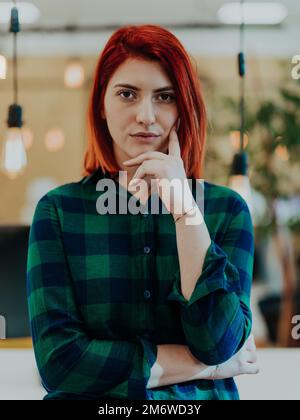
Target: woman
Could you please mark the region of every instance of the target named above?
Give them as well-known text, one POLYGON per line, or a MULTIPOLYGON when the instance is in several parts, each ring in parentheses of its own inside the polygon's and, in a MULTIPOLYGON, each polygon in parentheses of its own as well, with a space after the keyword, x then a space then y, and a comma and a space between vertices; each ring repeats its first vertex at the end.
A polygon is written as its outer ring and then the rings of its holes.
POLYGON ((124 26, 112 35, 99 58, 89 105, 89 141, 85 157, 83 179, 63 185, 50 191, 38 201, 30 232, 28 259, 28 299, 33 341, 37 365, 47 394, 45 399, 89 399, 110 398, 133 399, 239 399, 233 376, 257 372, 255 345, 251 333, 251 313, 249 305, 253 260, 253 229, 247 205, 239 195, 228 188, 199 180, 203 166, 206 125, 205 107, 197 75, 184 48, 175 36, 161 27, 153 25, 124 26), (162 193, 163 181, 171 181, 175 178, 184 184, 189 178, 193 185, 179 195, 180 188, 173 189, 169 197, 162 193), (98 200, 104 197, 103 182, 110 186, 109 199, 115 198, 107 213, 101 212, 98 200), (142 213, 120 212, 120 198, 128 204, 141 204, 142 213), (202 185, 204 189, 204 205, 201 211, 196 200, 197 187, 202 185), (160 210, 154 215, 149 210, 154 197, 159 197, 160 210), (140 186, 128 184, 133 178, 140 181, 140 186))

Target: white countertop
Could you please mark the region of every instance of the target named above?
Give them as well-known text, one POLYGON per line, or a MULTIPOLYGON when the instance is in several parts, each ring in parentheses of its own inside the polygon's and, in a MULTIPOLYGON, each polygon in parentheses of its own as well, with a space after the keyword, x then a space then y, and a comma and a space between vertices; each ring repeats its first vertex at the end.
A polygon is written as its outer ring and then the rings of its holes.
POLYGON ((260 372, 256 375, 241 375, 235 378, 239 391, 241 400, 300 400, 300 348, 265 348, 257 350, 260 372))
MULTIPOLYGON (((246 400, 276 400, 280 399, 287 400, 300 400, 300 349, 273 349, 258 349, 258 358, 260 369, 260 373, 256 375, 243 375, 235 378, 240 394, 240 398, 246 400)), ((0 400, 4 400, 8 399, 13 400, 18 399, 27 400, 31 399, 36 400, 41 400, 46 393, 41 385, 37 371, 34 356, 32 349, 0 349, 0 400)))

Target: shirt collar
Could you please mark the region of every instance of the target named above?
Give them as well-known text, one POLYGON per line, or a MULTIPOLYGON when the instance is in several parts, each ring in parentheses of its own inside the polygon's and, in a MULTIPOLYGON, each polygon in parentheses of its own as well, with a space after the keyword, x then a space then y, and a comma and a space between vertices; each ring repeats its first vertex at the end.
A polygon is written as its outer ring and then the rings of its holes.
POLYGON ((84 177, 82 180, 82 184, 86 184, 86 185, 94 183, 98 181, 99 179, 104 178, 112 178, 110 174, 110 173, 102 171, 101 167, 98 167, 93 173, 88 176, 84 177))

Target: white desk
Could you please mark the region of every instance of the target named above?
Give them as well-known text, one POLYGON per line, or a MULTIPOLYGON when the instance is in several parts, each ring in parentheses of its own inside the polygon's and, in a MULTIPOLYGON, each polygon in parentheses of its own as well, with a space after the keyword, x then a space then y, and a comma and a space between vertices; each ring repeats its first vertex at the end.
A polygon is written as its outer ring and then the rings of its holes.
MULTIPOLYGON (((256 375, 245 375, 237 377, 236 381, 240 394, 240 398, 246 400, 259 400, 263 399, 274 400, 282 399, 289 400, 295 399, 300 400, 300 349, 258 349, 258 356, 260 369, 260 373, 256 375)), ((46 393, 40 385, 32 349, 0 349, 0 400, 10 399, 11 400, 18 399, 29 400, 27 399, 41 400, 46 393)))
POLYGON ((268 348, 264 349, 258 349, 258 361, 260 372, 256 375, 241 375, 235 378, 236 383, 238 387, 240 395, 240 399, 247 400, 300 400, 300 348, 268 348))
POLYGON ((0 349, 0 400, 13 400, 17 399, 26 400, 41 400, 46 393, 40 384, 40 379, 37 370, 33 350, 31 349, 0 349))

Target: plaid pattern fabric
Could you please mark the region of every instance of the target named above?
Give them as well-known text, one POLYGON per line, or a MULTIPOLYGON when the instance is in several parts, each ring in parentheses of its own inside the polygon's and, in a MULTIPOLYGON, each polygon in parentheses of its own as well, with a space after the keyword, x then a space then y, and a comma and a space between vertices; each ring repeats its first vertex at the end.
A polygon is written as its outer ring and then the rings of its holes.
MULTIPOLYGON (((146 388, 151 368, 157 357, 157 344, 186 344, 199 360, 209 365, 219 364, 229 359, 241 348, 251 331, 250 293, 253 264, 253 228, 248 208, 241 196, 228 188, 204 181, 204 216, 212 241, 205 257, 203 269, 188 302, 180 292, 180 272, 174 221, 170 214, 97 214, 96 201, 100 194, 96 189, 97 180, 111 177, 98 169, 93 174, 78 181, 63 185, 48 192, 37 204, 30 231, 27 267, 28 303, 35 356, 43 385, 48 393, 44 399, 84 399, 115 398, 153 400, 166 399, 183 400, 238 399, 239 395, 233 379, 219 380, 197 380, 151 389, 146 388)), ((123 191, 128 199, 134 197, 115 181, 118 195, 123 191)))

